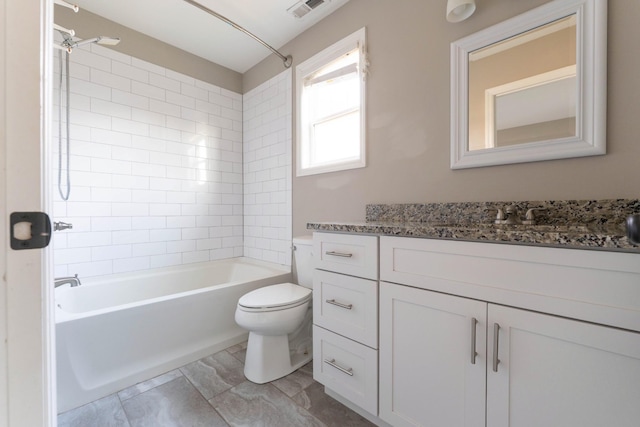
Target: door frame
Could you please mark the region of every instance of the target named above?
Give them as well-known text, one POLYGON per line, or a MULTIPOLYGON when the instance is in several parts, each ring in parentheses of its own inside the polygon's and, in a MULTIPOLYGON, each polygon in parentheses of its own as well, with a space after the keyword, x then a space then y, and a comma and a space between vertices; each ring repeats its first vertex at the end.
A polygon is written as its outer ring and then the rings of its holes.
POLYGON ((52 46, 53 0, 28 1, 0 0, 0 19, 4 28, 0 37, 0 49, 3 59, 0 83, 4 89, 3 105, 0 110, 4 132, 0 133, 0 152, 3 163, 0 167, 0 199, 5 207, 0 214, 1 226, 0 239, 3 243, 0 253, 0 307, 5 314, 0 318, 0 387, 0 426, 56 426, 54 318, 52 281, 52 259, 50 250, 9 250, 9 213, 21 211, 48 211, 51 202, 48 198, 50 163, 47 143, 50 139, 52 100, 52 46))

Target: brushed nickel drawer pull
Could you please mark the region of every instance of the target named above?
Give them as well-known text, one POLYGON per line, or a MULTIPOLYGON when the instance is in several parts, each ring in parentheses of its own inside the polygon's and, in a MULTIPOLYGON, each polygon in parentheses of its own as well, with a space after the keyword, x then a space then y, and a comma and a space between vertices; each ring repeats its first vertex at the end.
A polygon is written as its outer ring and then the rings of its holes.
POLYGON ((476 318, 472 318, 471 321, 471 364, 475 365, 476 361, 477 354, 478 354, 476 350, 476 334, 477 326, 478 322, 476 318))
POLYGON ((325 359, 324 362, 338 370, 350 376, 354 376, 352 368, 344 368, 340 366, 335 363, 335 359, 325 359))
POLYGON ((492 367, 494 372, 498 372, 498 365, 500 361, 498 357, 499 345, 498 341, 499 339, 499 334, 500 326, 498 323, 494 323, 494 330, 493 353, 493 365, 492 367))
POLYGON ((349 310, 351 310, 353 306, 352 304, 343 304, 338 302, 334 299, 330 299, 332 300, 326 300, 326 303, 333 305, 349 310))
POLYGON ((346 253, 331 251, 326 251, 325 254, 330 256, 334 256, 341 257, 349 258, 353 257, 353 254, 351 253, 346 253))

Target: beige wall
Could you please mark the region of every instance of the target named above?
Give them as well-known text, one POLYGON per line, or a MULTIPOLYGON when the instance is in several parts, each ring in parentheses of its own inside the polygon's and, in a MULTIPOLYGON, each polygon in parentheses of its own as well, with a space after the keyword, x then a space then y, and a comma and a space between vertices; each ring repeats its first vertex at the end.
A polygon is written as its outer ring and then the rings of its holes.
MULTIPOLYGON (((625 198, 640 198, 640 175, 637 170, 640 157, 640 122, 636 117, 640 95, 640 56, 634 55, 640 35, 640 1, 609 1, 608 155, 604 156, 452 171, 449 167, 449 65, 450 42, 542 4, 547 0, 483 0, 472 17, 458 24, 449 24, 444 17, 446 1, 404 0, 352 0, 347 4, 279 50, 294 57, 294 66, 361 27, 367 27, 371 67, 368 85, 367 168, 299 178, 293 180, 294 235, 305 233, 306 221, 330 221, 363 220, 366 203, 384 203, 509 200, 625 198)), ((107 35, 123 37, 117 50, 237 92, 246 93, 284 70, 280 59, 272 55, 243 75, 192 55, 82 10, 82 19, 63 8, 56 7, 56 22, 75 29, 81 37, 107 35)))
POLYGON ((55 5, 54 18, 57 24, 75 31, 78 38, 85 39, 101 36, 121 37, 121 43, 113 48, 113 49, 146 61, 238 93, 242 93, 242 74, 204 59, 172 46, 82 9, 77 14, 67 8, 55 5))
MULTIPOLYGON (((449 50, 451 42, 546 2, 542 0, 478 0, 476 13, 463 23, 451 24, 444 19, 446 1, 404 0, 352 0, 343 7, 281 49, 284 53, 293 55, 294 66, 334 42, 363 26, 367 27, 371 66, 368 84, 367 168, 298 178, 293 181, 294 235, 305 233, 306 221, 330 221, 363 220, 367 203, 381 203, 563 199, 640 198, 640 122, 638 118, 640 93, 640 55, 635 54, 640 36, 640 1, 609 1, 608 72, 608 154, 603 156, 451 171, 449 156, 450 73, 449 50)), ((282 71, 280 60, 270 57, 244 75, 244 92, 282 71)))

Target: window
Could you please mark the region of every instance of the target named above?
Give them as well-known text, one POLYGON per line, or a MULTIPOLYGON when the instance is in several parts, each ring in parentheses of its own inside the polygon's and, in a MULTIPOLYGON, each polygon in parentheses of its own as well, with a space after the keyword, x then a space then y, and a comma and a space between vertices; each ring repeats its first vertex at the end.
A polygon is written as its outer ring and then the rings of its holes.
POLYGON ((363 28, 312 57, 296 67, 297 105, 297 176, 308 175, 362 167, 365 167, 365 79, 367 62, 365 52, 365 29, 363 28))

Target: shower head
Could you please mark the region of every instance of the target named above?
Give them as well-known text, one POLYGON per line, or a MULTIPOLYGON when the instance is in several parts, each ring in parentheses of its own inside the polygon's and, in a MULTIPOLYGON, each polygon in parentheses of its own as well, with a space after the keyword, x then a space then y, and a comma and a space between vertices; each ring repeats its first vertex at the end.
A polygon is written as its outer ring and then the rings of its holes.
POLYGON ((65 39, 61 45, 61 49, 66 49, 70 54, 73 49, 86 44, 95 43, 102 45, 113 46, 117 45, 122 40, 119 38, 103 36, 99 36, 94 38, 89 39, 81 40, 74 42, 69 38, 65 37, 65 39))
POLYGON ((120 38, 116 38, 103 36, 99 36, 94 38, 90 39, 81 40, 72 44, 70 47, 74 48, 80 46, 91 43, 95 43, 103 45, 109 45, 111 46, 116 45, 120 42, 120 38))
POLYGON ((109 37, 105 36, 100 36, 98 37, 97 38, 96 43, 103 45, 107 45, 112 46, 119 44, 121 40, 120 38, 109 37))

